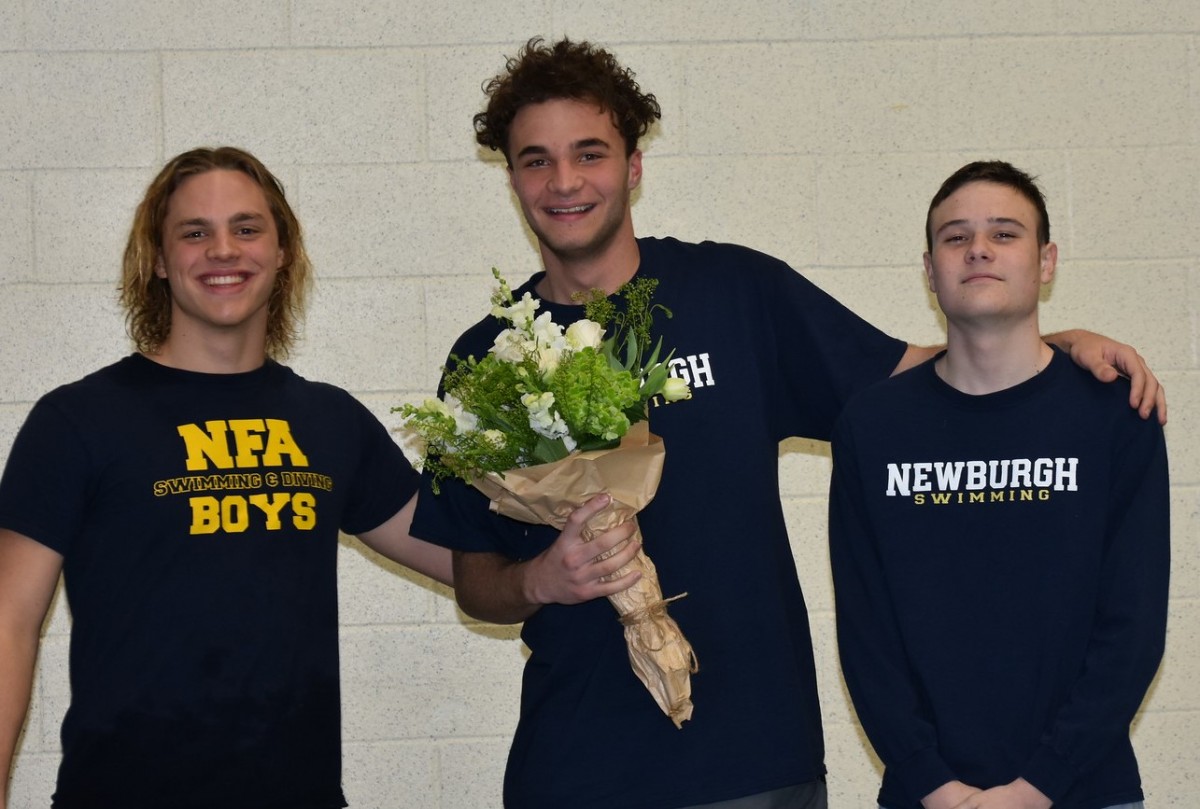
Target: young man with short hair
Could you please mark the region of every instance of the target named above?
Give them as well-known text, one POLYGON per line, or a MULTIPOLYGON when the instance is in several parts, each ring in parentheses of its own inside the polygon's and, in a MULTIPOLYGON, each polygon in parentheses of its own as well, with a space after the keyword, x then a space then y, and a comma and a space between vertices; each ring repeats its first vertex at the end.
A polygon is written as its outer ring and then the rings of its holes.
POLYGON ((925 269, 947 322, 948 342, 943 355, 852 398, 834 430, 830 533, 842 667, 860 719, 886 769, 878 801, 888 809, 1118 809, 1141 806, 1142 790, 1128 729, 1161 659, 1165 635, 1169 557, 1169 498, 1164 434, 1157 421, 1139 419, 1126 405, 1126 383, 1101 384, 1038 336, 1038 295, 1055 273, 1057 258, 1042 194, 1029 176, 1005 162, 969 163, 945 181, 928 208, 925 269))
MULTIPOLYGON (((504 800, 509 807, 667 809, 730 801, 729 807, 818 807, 825 803, 821 718, 806 610, 790 549, 778 487, 778 441, 793 435, 825 438, 849 394, 931 354, 882 334, 776 259, 739 246, 635 238, 629 197, 643 175, 637 141, 660 115, 658 103, 610 53, 586 43, 534 39, 487 85, 488 107, 474 119, 479 144, 504 152, 513 191, 538 242, 544 269, 513 294, 532 293, 559 324, 568 324, 583 315, 572 294, 599 288, 610 294, 636 275, 660 281, 654 298, 674 315, 656 321, 654 331, 673 352, 672 370, 692 386, 691 400, 650 408, 650 426, 668 449, 657 497, 638 517, 665 594, 688 593, 670 609, 699 657, 701 669, 692 679, 695 716, 679 730, 661 713, 630 669, 620 625, 603 597, 634 582, 610 576, 636 547, 609 558, 573 532, 555 533, 491 514, 485 497, 460 485, 446 485, 441 496, 422 495, 413 533, 453 548, 458 601, 467 613, 493 622, 524 622, 523 637, 531 651, 523 684, 521 717, 508 761, 504 800)), ((487 317, 457 340, 452 355, 482 357, 503 325, 487 317)))
POLYGON ((62 728, 63 755, 53 805, 59 809, 228 807, 342 807, 336 558, 339 528, 382 554, 442 582, 451 582, 450 554, 408 535, 419 479, 379 420, 342 389, 305 380, 277 362, 291 347, 311 274, 299 224, 274 176, 251 154, 227 147, 182 153, 163 167, 138 208, 125 255, 121 296, 138 353, 46 395, 36 404, 16 440, 0 485, 0 771, 7 779, 29 697, 40 629, 61 571, 72 614, 70 653, 71 703, 62 728))

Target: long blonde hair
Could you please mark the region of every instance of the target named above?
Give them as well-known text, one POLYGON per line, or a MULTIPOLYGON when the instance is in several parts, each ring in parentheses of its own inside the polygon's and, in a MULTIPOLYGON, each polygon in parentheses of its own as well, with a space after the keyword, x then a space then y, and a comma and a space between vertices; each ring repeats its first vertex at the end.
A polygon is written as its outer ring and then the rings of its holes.
POLYGON ((149 186, 136 212, 124 255, 119 300, 126 311, 127 331, 140 352, 156 353, 167 340, 171 327, 172 299, 167 280, 156 275, 155 268, 162 254, 163 226, 171 196, 183 181, 190 177, 218 169, 239 171, 250 177, 262 190, 273 216, 284 257, 269 300, 266 351, 269 357, 280 359, 287 356, 297 337, 312 279, 311 265, 304 247, 301 226, 286 199, 282 184, 256 157, 241 149, 226 146, 215 148, 197 148, 179 155, 169 161, 149 186))

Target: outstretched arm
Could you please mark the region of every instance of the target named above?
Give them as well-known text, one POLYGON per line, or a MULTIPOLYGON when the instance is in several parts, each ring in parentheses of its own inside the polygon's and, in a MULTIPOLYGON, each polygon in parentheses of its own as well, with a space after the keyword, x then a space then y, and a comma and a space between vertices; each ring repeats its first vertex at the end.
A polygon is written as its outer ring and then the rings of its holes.
POLYGON ((413 515, 415 511, 418 495, 414 495, 398 513, 376 528, 358 535, 359 539, 366 545, 382 555, 396 562, 445 584, 453 586, 454 582, 452 571, 451 554, 449 550, 413 537, 410 532, 413 515))
POLYGON ((454 551, 453 558, 457 600, 463 611, 475 618, 495 623, 518 623, 533 615, 544 604, 575 604, 623 591, 638 581, 640 573, 628 573, 614 578, 615 573, 634 558, 640 546, 638 542, 630 540, 636 523, 628 521, 588 541, 583 532, 588 519, 610 505, 609 495, 598 495, 573 512, 559 536, 551 546, 533 559, 515 562, 498 553, 454 551))
POLYGON ((15 753, 17 739, 28 708, 41 628, 62 568, 62 555, 25 536, 6 529, 0 529, 0 773, 5 779, 0 791, 0 809, 7 806, 7 783, 15 753))

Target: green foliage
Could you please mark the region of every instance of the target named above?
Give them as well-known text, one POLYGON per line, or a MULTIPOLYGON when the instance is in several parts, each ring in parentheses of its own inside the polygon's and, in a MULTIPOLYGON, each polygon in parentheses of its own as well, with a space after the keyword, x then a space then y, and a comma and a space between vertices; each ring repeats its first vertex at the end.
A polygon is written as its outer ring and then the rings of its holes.
POLYGON ((631 422, 624 411, 636 404, 641 405, 638 380, 623 369, 613 368, 605 354, 587 347, 562 362, 547 387, 555 396, 555 404, 581 449, 593 449, 616 443, 627 431, 631 422))
MULTIPOLYGON (((393 408, 404 416, 406 428, 424 442, 423 468, 432 475, 435 493, 444 479, 455 476, 469 482, 482 474, 558 460, 573 451, 615 447, 633 422, 644 419, 647 400, 663 391, 668 378, 667 359, 660 361, 661 340, 644 363, 645 348, 650 345, 653 314, 659 309, 669 317, 670 311, 652 301, 657 279, 636 279, 618 289, 623 307, 597 289, 583 296, 586 320, 568 330, 533 314, 540 304, 528 294, 516 302, 506 281, 493 269, 500 286, 492 299, 494 316, 511 323, 483 359, 453 357, 443 376, 444 402, 432 398, 421 405, 393 408), (600 338, 611 323, 611 336, 600 338)), ((669 389, 664 393, 673 399, 689 395, 685 386, 675 380, 680 390, 669 389)))

